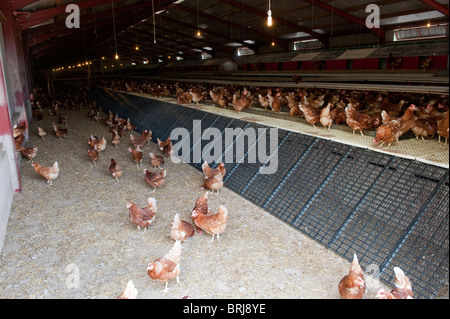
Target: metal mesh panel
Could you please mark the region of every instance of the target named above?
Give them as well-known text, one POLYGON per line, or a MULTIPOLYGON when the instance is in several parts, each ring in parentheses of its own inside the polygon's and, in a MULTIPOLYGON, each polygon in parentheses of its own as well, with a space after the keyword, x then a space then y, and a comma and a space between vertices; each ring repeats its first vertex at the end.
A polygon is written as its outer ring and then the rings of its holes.
MULTIPOLYGON (((432 298, 448 278, 449 250, 449 181, 449 170, 360 148, 353 147, 297 133, 278 130, 278 146, 276 151, 270 154, 269 131, 266 131, 266 154, 270 158, 265 162, 248 163, 248 157, 251 151, 259 147, 261 135, 255 143, 245 144, 243 157, 236 155, 236 137, 231 142, 225 140, 225 128, 252 128, 256 131, 265 126, 219 116, 163 102, 125 94, 116 94, 95 88, 90 93, 98 103, 122 117, 130 117, 133 122, 154 132, 154 137, 167 138, 174 127, 184 127, 189 131, 193 140, 193 120, 201 119, 201 132, 210 126, 216 128, 222 133, 221 148, 227 172, 224 182, 225 186, 248 199, 335 252, 350 260, 356 252, 362 267, 377 266, 380 271, 380 279, 392 286, 394 279, 393 267, 400 266, 411 279, 416 298, 432 298), (274 174, 268 175, 260 174, 259 170, 271 160, 278 160, 278 171, 274 174), (228 155, 233 154, 231 161, 226 161, 228 155)), ((209 151, 212 147, 211 141, 198 138, 191 141, 191 150, 184 160, 200 170, 203 159, 198 163, 192 163, 193 150, 209 151)), ((213 161, 210 165, 215 167, 217 163, 213 161)))
POLYGON ((276 197, 265 204, 266 208, 271 211, 281 211, 281 218, 290 224, 299 224, 306 208, 311 205, 312 198, 318 189, 327 177, 333 170, 338 161, 342 159, 343 154, 348 150, 348 146, 330 142, 321 139, 315 141, 294 165, 294 169, 278 190, 276 197))
POLYGON ((125 94, 119 92, 113 93, 109 91, 95 88, 89 92, 91 98, 95 99, 98 106, 102 106, 103 111, 106 112, 110 111, 118 115, 122 118, 128 118, 132 119, 132 123, 136 126, 136 131, 140 133, 145 129, 148 128, 148 124, 150 123, 161 114, 155 111, 159 106, 158 101, 148 99, 137 96, 125 94))
MULTIPOLYGON (((297 161, 308 149, 316 140, 312 137, 304 135, 297 135, 293 133, 288 133, 284 137, 279 134, 279 140, 281 137, 280 145, 278 152, 278 169, 276 173, 271 175, 265 175, 259 174, 252 179, 250 184, 242 194, 244 196, 256 204, 268 209, 268 204, 274 202, 278 203, 279 196, 276 195, 279 191, 282 181, 288 178, 293 167, 297 161)), ((284 220, 285 220, 284 211, 276 216, 284 220)))
POLYGON ((193 151, 195 146, 202 142, 200 137, 200 139, 199 139, 194 136, 194 130, 198 130, 201 131, 202 127, 201 123, 208 117, 208 113, 196 110, 194 114, 190 117, 190 120, 186 122, 186 124, 185 128, 189 131, 191 143, 190 141, 190 150, 189 154, 185 154, 185 156, 181 158, 184 162, 189 163, 192 165, 197 164, 192 162, 194 162, 194 158, 193 151))
POLYGON ((168 104, 163 107, 155 109, 153 114, 151 120, 146 123, 146 126, 152 130, 152 134, 153 138, 152 139, 156 141, 157 138, 163 139, 168 127, 168 123, 172 123, 174 117, 176 113, 176 106, 168 104))
MULTIPOLYGON (((218 117, 208 113, 206 113, 201 120, 201 125, 199 131, 200 138, 195 139, 193 135, 193 141, 191 151, 196 153, 195 158, 193 154, 192 157, 193 162, 192 165, 200 170, 204 160, 202 156, 206 146, 208 146, 208 149, 211 149, 210 144, 220 143, 220 141, 216 141, 205 139, 203 139, 203 134, 204 130, 210 127, 214 126, 218 119, 218 117)), ((213 163, 209 163, 210 165, 213 163)))
POLYGON ((246 128, 252 129, 255 133, 256 138, 255 143, 249 144, 246 145, 246 152, 242 158, 236 160, 236 165, 233 166, 224 179, 227 187, 240 194, 246 186, 251 178, 258 172, 262 164, 258 154, 258 148, 263 147, 268 151, 270 151, 270 144, 269 146, 270 138, 268 129, 259 133, 258 129, 267 129, 264 126, 252 123, 248 123, 246 128))
POLYGON ((117 94, 118 100, 119 111, 118 112, 119 116, 125 118, 130 118, 141 119, 134 124, 139 132, 145 129, 142 124, 148 122, 149 115, 151 116, 153 109, 157 107, 156 103, 152 101, 145 101, 140 97, 131 95, 123 94, 117 94))
MULTIPOLYGON (((351 214, 361 199, 368 191, 379 175, 382 169, 379 165, 375 165, 374 160, 386 164, 387 158, 379 154, 374 154, 368 150, 358 149, 352 149, 346 154, 342 154, 345 148, 338 150, 332 150, 328 157, 336 155, 342 157, 340 164, 332 174, 326 183, 322 183, 313 198, 309 205, 301 206, 301 218, 297 215, 293 226, 301 230, 325 245, 329 243, 340 227, 351 214)), ((327 161, 326 153, 320 156, 327 161)))
MULTIPOLYGON (((154 135, 154 130, 152 129, 153 123, 155 123, 163 113, 163 108, 157 106, 156 103, 152 103, 146 102, 147 103, 142 103, 143 107, 141 113, 135 115, 132 122, 136 127, 136 131, 141 132, 145 129, 152 130, 152 135, 154 135)), ((156 141, 156 137, 152 137, 152 140, 156 141)))
MULTIPOLYGON (((435 296, 438 291, 434 288, 440 286, 448 276, 449 254, 449 213, 448 200, 449 198, 448 171, 442 176, 440 181, 435 180, 436 185, 434 190, 428 197, 420 209, 418 214, 409 226, 405 233, 395 247, 382 269, 382 279, 388 282, 393 282, 394 278, 393 267, 400 266, 409 276, 415 292, 415 297, 424 298, 435 296)), ((417 173, 419 179, 423 179, 423 175, 417 173)), ((436 172, 445 170, 436 168, 436 172)), ((430 167, 421 168, 421 172, 425 169, 430 167)))
POLYGON ((159 137, 161 140, 165 141, 170 135, 173 129, 186 126, 188 121, 195 115, 195 110, 189 108, 179 107, 172 113, 172 117, 170 122, 167 123, 170 125, 166 125, 166 132, 159 137))
MULTIPOLYGON (((231 130, 240 129, 245 130, 250 123, 243 121, 235 119, 231 119, 228 123, 222 132, 222 162, 224 162, 225 166, 227 172, 230 172, 237 162, 236 157, 236 149, 235 145, 236 139, 241 137, 242 131, 240 135, 237 130, 237 135, 228 141, 226 137, 227 133, 231 137, 231 130), (232 161, 228 160, 232 156, 232 161)), ((248 145, 246 143, 245 149, 248 149, 248 145)), ((246 139, 243 140, 246 141, 246 139)))
MULTIPOLYGON (((372 264, 378 265, 383 273, 386 273, 388 277, 381 278, 389 281, 394 266, 400 266, 407 269, 407 264, 392 265, 391 260, 393 255, 399 248, 403 250, 406 246, 398 247, 411 234, 407 234, 413 224, 423 219, 420 215, 422 207, 429 199, 430 194, 434 192, 438 186, 435 178, 424 178, 420 175, 424 172, 424 165, 413 161, 396 158, 392 158, 391 163, 387 165, 384 173, 378 178, 370 191, 345 225, 340 229, 339 234, 328 246, 340 254, 348 258, 355 252, 362 256, 360 262, 363 267, 372 264)), ((408 273, 410 279, 414 281, 414 274, 408 273)), ((442 170, 439 181, 446 170, 442 170)), ((448 206, 444 214, 448 217, 448 206)), ((448 265, 448 241, 447 243, 447 261, 448 265)))
POLYGON ((333 159, 340 161, 339 168, 335 166, 336 170, 330 175, 328 181, 321 184, 319 188, 313 195, 308 204, 304 206, 300 205, 300 211, 294 220, 293 226, 301 230, 321 243, 327 245, 339 228, 339 227, 352 212, 357 203, 375 180, 379 174, 380 168, 366 163, 370 156, 368 151, 360 149, 350 149, 349 153, 345 155, 336 150, 332 150, 329 156, 321 155, 327 161, 328 157, 342 156, 341 159, 337 158, 333 159), (358 175, 360 178, 353 177, 358 175))
MULTIPOLYGON (((223 147, 224 139, 223 137, 224 133, 224 129, 235 119, 231 119, 226 117, 219 117, 215 116, 215 120, 211 121, 211 127, 215 128, 221 132, 222 140, 220 141, 216 141, 214 142, 210 140, 204 141, 202 144, 202 149, 205 153, 212 154, 212 150, 217 146, 218 149, 217 143, 221 142, 222 146, 220 147, 223 153, 223 147)), ((223 160, 220 155, 215 156, 217 154, 214 154, 215 159, 213 162, 209 163, 210 164, 217 164, 223 160)), ((196 167, 200 169, 202 167, 196 167)))

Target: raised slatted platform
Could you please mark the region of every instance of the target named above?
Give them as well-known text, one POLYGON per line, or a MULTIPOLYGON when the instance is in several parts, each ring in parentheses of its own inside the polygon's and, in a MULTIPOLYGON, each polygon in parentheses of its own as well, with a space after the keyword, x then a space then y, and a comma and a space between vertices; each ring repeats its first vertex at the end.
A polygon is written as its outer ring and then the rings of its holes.
MULTIPOLYGON (((350 261, 356 251, 363 268, 379 271, 380 279, 392 286, 393 281, 393 267, 400 266, 411 279, 416 298, 433 298, 448 278, 449 250, 449 172, 448 168, 437 166, 295 132, 278 129, 278 148, 273 153, 267 153, 268 161, 278 158, 278 171, 273 175, 262 175, 258 169, 268 163, 249 163, 248 157, 259 143, 266 143, 266 150, 269 150, 269 130, 259 136, 254 144, 245 146, 246 153, 238 157, 235 150, 236 138, 231 142, 222 137, 222 156, 233 154, 233 162, 226 162, 227 174, 224 180, 224 185, 350 261)), ((193 137, 195 120, 201 120, 201 132, 209 128, 216 128, 224 135, 226 129, 251 128, 267 128, 263 125, 218 115, 174 104, 138 96, 111 92, 96 87, 89 94, 106 111, 110 110, 125 118, 130 117, 139 132, 146 128, 152 130, 154 142, 158 138, 165 140, 174 128, 181 127, 187 129, 193 137)), ((197 137, 191 141, 189 158, 181 158, 200 170, 203 159, 192 153, 200 148, 205 153, 214 148, 210 141, 201 140, 197 137)))

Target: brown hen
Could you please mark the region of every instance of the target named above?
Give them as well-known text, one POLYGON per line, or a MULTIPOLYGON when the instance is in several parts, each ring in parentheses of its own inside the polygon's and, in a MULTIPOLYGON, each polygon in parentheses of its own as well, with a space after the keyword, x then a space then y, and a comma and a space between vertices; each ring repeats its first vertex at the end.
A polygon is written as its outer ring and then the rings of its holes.
POLYGON ((217 214, 210 214, 206 215, 201 213, 196 209, 192 211, 191 215, 195 225, 209 234, 213 236, 211 241, 213 241, 216 235, 219 242, 219 235, 225 231, 227 225, 228 217, 228 212, 226 208, 222 205, 221 205, 218 210, 217 214))
POLYGON ((147 184, 154 188, 155 193, 156 189, 162 186, 165 180, 166 174, 166 170, 163 170, 155 173, 147 170, 148 169, 144 169, 145 180, 147 184))
POLYGON ((150 278, 167 284, 166 285, 163 294, 167 293, 168 287, 168 281, 173 278, 176 278, 178 285, 179 283, 180 263, 182 249, 181 248, 181 241, 177 240, 173 245, 169 252, 162 257, 157 259, 153 262, 149 262, 147 266, 147 272, 150 278))
POLYGON ((344 276, 340 281, 338 285, 338 289, 340 294, 343 299, 362 299, 364 295, 366 287, 363 274, 362 269, 358 261, 356 254, 354 254, 352 263, 348 275, 344 276))
POLYGON ((395 280, 395 288, 390 292, 385 292, 384 289, 380 289, 376 297, 379 299, 413 299, 413 292, 410 280, 404 273, 400 267, 394 267, 394 271, 396 275, 395 280))
POLYGON ((138 229, 143 228, 146 232, 147 227, 151 225, 153 222, 157 213, 156 200, 155 198, 149 197, 147 202, 147 206, 143 208, 139 208, 133 203, 127 202, 126 206, 129 210, 129 221, 136 225, 138 229))
POLYGON ((172 239, 177 240, 183 241, 190 237, 194 235, 195 231, 194 226, 188 222, 183 220, 181 220, 180 216, 177 212, 174 217, 171 224, 171 228, 170 235, 172 239))

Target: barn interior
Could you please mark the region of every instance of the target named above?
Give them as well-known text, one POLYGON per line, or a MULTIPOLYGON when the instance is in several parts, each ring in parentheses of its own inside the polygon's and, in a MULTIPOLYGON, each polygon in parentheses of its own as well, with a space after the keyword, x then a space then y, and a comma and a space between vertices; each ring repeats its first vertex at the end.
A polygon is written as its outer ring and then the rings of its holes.
POLYGON ((13 0, 0 2, 0 177, 0 288, 2 298, 116 298, 131 280, 142 298, 247 299, 260 298, 315 299, 344 298, 337 285, 347 273, 356 253, 366 279, 365 299, 381 298, 380 290, 391 291, 396 285, 396 267, 400 267, 412 283, 413 299, 448 298, 449 230, 449 178, 448 105, 449 91, 448 0, 358 0, 176 0, 13 0), (175 243, 170 232, 175 212, 197 228, 194 236, 182 242, 180 285, 170 278, 168 290, 146 272, 147 263, 165 255, 175 243), (207 196, 214 215, 224 205, 229 214, 226 230, 210 244, 211 234, 197 224, 191 213, 197 199, 204 195, 204 161, 214 168, 224 162, 221 190, 207 196), (158 209, 155 221, 144 232, 129 220, 129 201, 143 208, 149 197, 156 198, 158 209), (153 192, 145 180, 144 168, 156 174, 166 170, 165 183, 153 192), (135 162, 133 137, 144 137, 147 129, 152 136, 142 145, 143 163, 135 162), (61 172, 53 181, 38 173, 35 163, 50 168, 57 161, 61 172), (107 143, 94 160, 85 153, 104 137, 107 143), (171 137, 175 150, 171 156, 164 153, 158 143, 171 137), (122 166, 123 175, 116 179, 109 169, 112 157, 122 166), (160 168, 151 166, 149 152, 166 158, 160 168), (114 130, 124 129, 116 144, 114 130), (264 173, 274 162, 276 170, 264 173))

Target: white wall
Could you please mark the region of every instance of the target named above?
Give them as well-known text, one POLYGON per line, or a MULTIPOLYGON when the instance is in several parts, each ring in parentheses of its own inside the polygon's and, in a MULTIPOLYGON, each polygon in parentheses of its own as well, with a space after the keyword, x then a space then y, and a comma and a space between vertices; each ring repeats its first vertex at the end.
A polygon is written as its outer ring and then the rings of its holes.
POLYGON ((2 118, 0 130, 0 253, 2 249, 7 227, 11 207, 15 192, 20 189, 20 184, 18 168, 13 135, 11 121, 11 113, 15 109, 11 107, 11 94, 8 94, 7 74, 8 70, 5 51, 2 25, 0 21, 0 109, 0 115, 2 118))
POLYGON ((0 136, 0 174, 1 178, 0 187, 0 253, 2 250, 5 236, 11 207, 15 191, 12 181, 11 170, 9 165, 9 161, 6 150, 3 150, 3 146, 7 143, 7 139, 3 139, 0 136))

